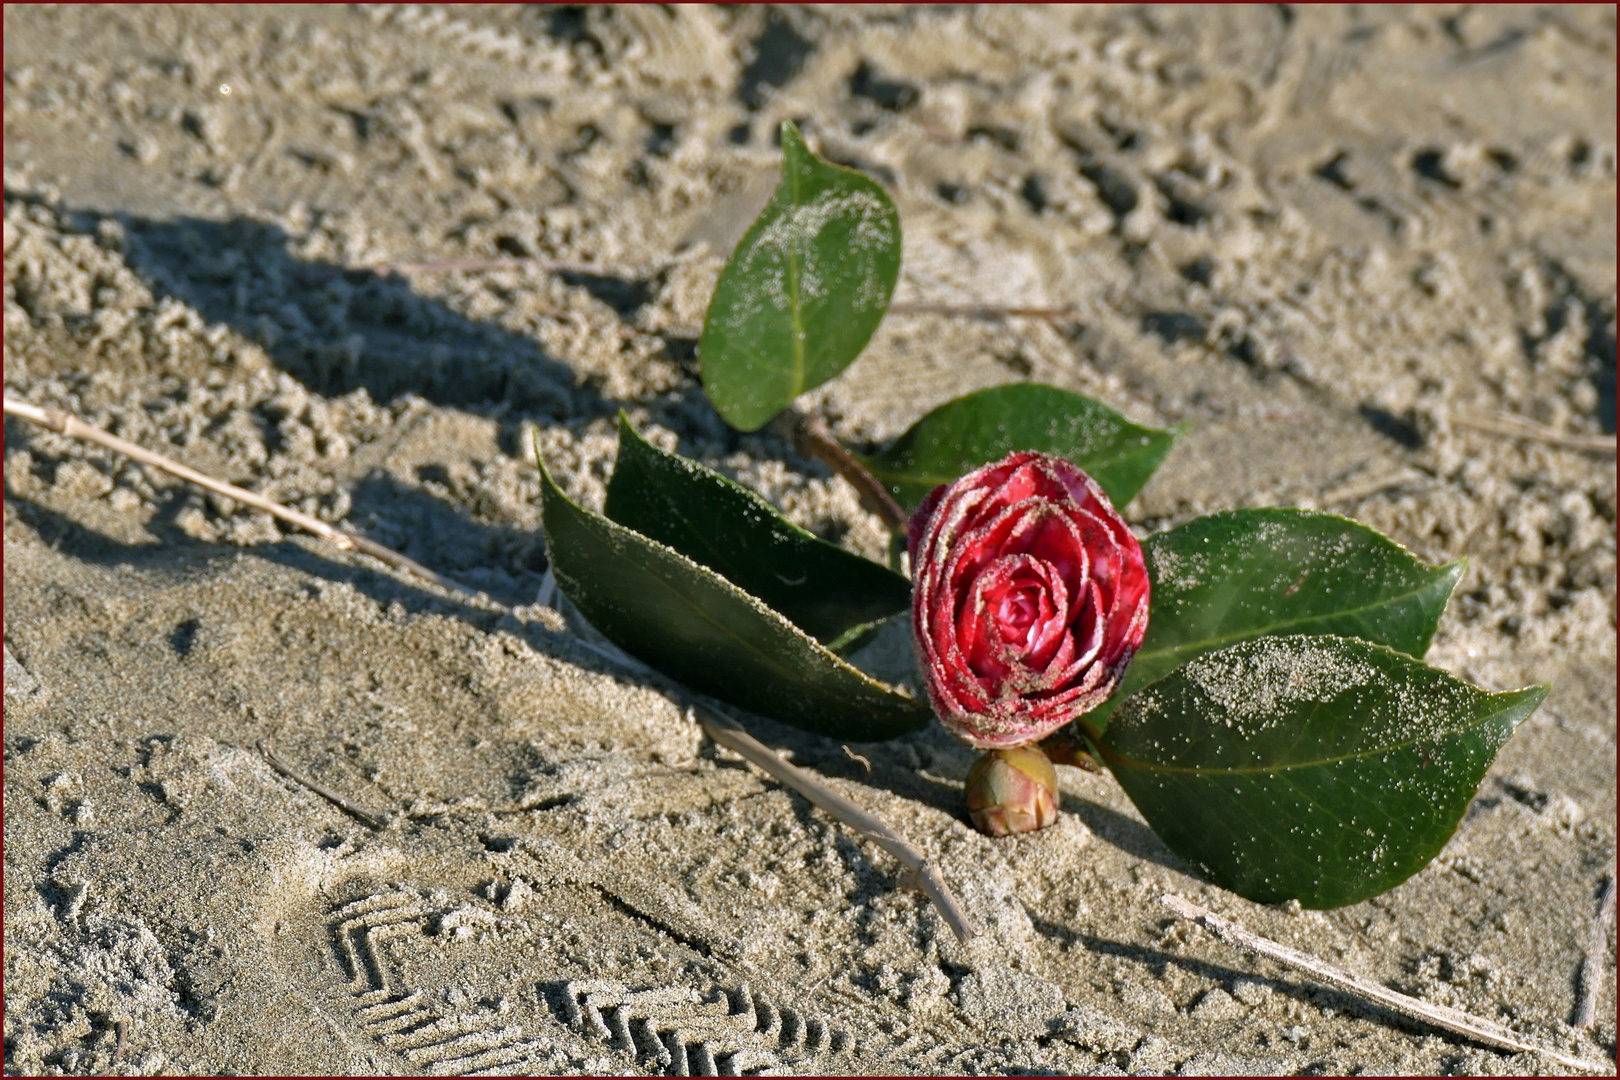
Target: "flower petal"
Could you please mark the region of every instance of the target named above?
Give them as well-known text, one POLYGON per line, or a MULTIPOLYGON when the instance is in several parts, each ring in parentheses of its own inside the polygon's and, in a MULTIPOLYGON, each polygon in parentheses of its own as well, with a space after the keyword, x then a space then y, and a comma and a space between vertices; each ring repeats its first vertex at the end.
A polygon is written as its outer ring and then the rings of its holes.
POLYGON ((919 659, 937 714, 956 734, 981 747, 1015 746, 1039 738, 1098 704, 1114 691, 1145 632, 1149 586, 1138 543, 1095 483, 1073 464, 1049 455, 1019 451, 930 493, 908 525, 914 580, 913 630, 919 659))

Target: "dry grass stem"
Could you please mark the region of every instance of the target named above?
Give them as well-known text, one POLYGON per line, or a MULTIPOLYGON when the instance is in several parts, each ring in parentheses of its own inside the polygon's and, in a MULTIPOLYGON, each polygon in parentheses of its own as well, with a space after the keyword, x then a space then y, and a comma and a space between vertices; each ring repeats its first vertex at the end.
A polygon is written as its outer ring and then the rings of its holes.
POLYGON ((107 1067, 104 1071, 91 1075, 104 1076, 111 1076, 125 1052, 128 1027, 128 1021, 124 1019, 118 1019, 114 1024, 116 1039, 115 1047, 107 1067))
POLYGON ((1577 1029, 1590 1028, 1595 1021, 1595 1012, 1598 995, 1598 981, 1603 968, 1604 948, 1609 930, 1614 921, 1616 902, 1616 878, 1611 874, 1605 887, 1589 936, 1582 964, 1579 997, 1571 1025, 1577 1029))
POLYGON ((1358 478, 1322 494, 1318 501, 1321 506, 1332 506, 1344 503, 1353 503, 1395 487, 1423 481, 1426 477, 1416 470, 1403 468, 1390 472, 1380 473, 1374 476, 1358 478))
MULTIPOLYGON (((396 274, 406 276, 456 272, 522 272, 536 270, 545 273, 564 273, 641 280, 681 260, 679 256, 646 266, 606 264, 534 256, 530 257, 454 258, 375 263, 367 268, 378 275, 396 274)), ((897 317, 938 316, 993 320, 1025 318, 1051 322, 1081 323, 1085 315, 1077 309, 941 303, 920 301, 891 302, 886 312, 897 317)), ((690 332, 700 333, 702 328, 690 328, 690 332)))
POLYGON ((257 744, 258 751, 276 772, 323 798, 347 813, 355 817, 371 828, 378 830, 386 829, 391 821, 387 815, 376 814, 361 807, 334 791, 298 773, 275 754, 268 740, 260 739, 257 744))
POLYGON ((1367 1000, 1406 1017, 1427 1023, 1488 1046, 1515 1052, 1537 1053, 1568 1068, 1595 1073, 1613 1073, 1614 1065, 1587 1061, 1530 1043, 1500 1025, 1449 1007, 1428 1003, 1353 974, 1310 955, 1252 933, 1229 920, 1173 894, 1165 894, 1160 901, 1179 917, 1195 922, 1227 944, 1303 972, 1336 989, 1367 1000))
POLYGON ((540 257, 511 257, 507 258, 462 258, 374 264, 368 269, 379 275, 393 273, 406 276, 442 272, 491 272, 536 270, 552 273, 568 273, 629 279, 645 278, 653 268, 591 263, 540 257))
POLYGON ((476 592, 437 573, 399 553, 366 538, 335 527, 312 516, 279 504, 261 495, 217 479, 99 429, 64 411, 42 408, 5 396, 4 413, 68 437, 98 445, 210 491, 262 511, 310 533, 342 550, 366 554, 392 567, 431 582, 450 591, 466 596, 476 596, 476 592))
POLYGON ((1453 425, 1484 433, 1536 442, 1559 448, 1614 456, 1617 451, 1616 435, 1575 435, 1558 432, 1537 424, 1515 417, 1492 414, 1459 413, 1450 418, 1453 425))
POLYGON ((1030 318, 1044 321, 1078 323, 1083 321, 1083 314, 1076 309, 1064 308, 1016 307, 985 305, 964 305, 923 302, 895 302, 888 307, 888 313, 901 316, 938 315, 992 320, 1011 318, 1030 318))
MULTIPOLYGON (((542 272, 580 274, 638 280, 680 259, 668 259, 650 266, 606 264, 533 256, 529 257, 455 258, 376 263, 368 267, 373 273, 409 275, 452 272, 503 272, 537 270, 542 272)), ((890 303, 886 312, 899 316, 937 315, 985 319, 1028 318, 1048 321, 1079 322, 1084 318, 1080 310, 1069 308, 1027 307, 974 304, 955 304, 915 301, 890 303)))
POLYGON ((810 774, 786 761, 744 731, 735 721, 713 709, 695 705, 694 710, 703 729, 715 742, 736 752, 777 780, 798 792, 811 802, 866 836, 915 874, 922 889, 936 907, 959 941, 967 942, 978 932, 952 894, 937 865, 925 857, 884 823, 810 774))

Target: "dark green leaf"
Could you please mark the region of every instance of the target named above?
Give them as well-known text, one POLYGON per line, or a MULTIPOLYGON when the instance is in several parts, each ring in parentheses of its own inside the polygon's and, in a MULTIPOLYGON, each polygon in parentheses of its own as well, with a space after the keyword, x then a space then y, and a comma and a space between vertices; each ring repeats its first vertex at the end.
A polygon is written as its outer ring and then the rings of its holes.
POLYGON ((1427 864, 1449 839, 1500 746, 1546 696, 1544 685, 1502 694, 1484 692, 1395 650, 1346 637, 1306 634, 1249 641, 1199 657, 1124 701, 1099 746, 1104 760, 1149 824, 1173 851, 1225 888, 1262 903, 1295 899, 1309 908, 1330 908, 1358 902, 1397 885, 1427 864))
POLYGON ((572 503, 556 486, 542 464, 542 520, 551 566, 565 595, 603 635, 644 662, 701 692, 815 732, 854 741, 877 741, 901 735, 925 724, 931 714, 927 705, 901 694, 851 667, 771 608, 680 553, 572 503))
POLYGON ((986 389, 957 398, 931 411, 880 453, 859 459, 909 511, 933 489, 1016 450, 1040 451, 1066 458, 1098 482, 1116 508, 1123 508, 1140 489, 1170 449, 1178 433, 1138 426, 1096 400, 1050 386, 1024 383, 986 389))
POLYGON ((802 393, 835 377, 857 357, 882 319, 897 280, 900 261, 900 222, 891 201, 879 186, 861 174, 820 161, 809 151, 792 122, 782 123, 783 174, 779 188, 723 267, 705 321, 698 348, 703 386, 711 403, 733 427, 749 432, 760 427, 802 393))
POLYGON ((1085 716, 1083 723, 1100 729, 1121 698, 1167 674, 1191 658, 1247 639, 1286 634, 1332 633, 1380 643, 1418 658, 1424 654, 1453 588, 1465 568, 1465 559, 1430 568, 1379 532, 1339 516, 1287 508, 1236 510, 1203 517, 1150 538, 1142 545, 1151 583, 1149 624, 1143 643, 1115 696, 1085 716))
POLYGON ((604 506, 606 517, 688 557, 760 600, 819 641, 830 646, 859 627, 904 610, 910 604, 911 582, 894 571, 823 541, 787 521, 760 497, 694 462, 660 450, 643 441, 621 413, 619 452, 604 506))

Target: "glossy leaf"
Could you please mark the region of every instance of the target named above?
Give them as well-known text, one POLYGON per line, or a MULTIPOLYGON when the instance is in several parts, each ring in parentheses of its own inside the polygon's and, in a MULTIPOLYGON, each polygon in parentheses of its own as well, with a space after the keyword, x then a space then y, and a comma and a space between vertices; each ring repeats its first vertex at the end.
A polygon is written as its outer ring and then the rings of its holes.
POLYGON ((1464 559, 1431 568, 1373 529, 1339 516, 1290 508, 1234 510, 1203 517, 1149 538, 1142 545, 1151 583, 1149 625, 1142 644, 1116 695, 1081 721, 1099 730, 1124 696, 1160 678, 1196 656, 1252 638, 1289 634, 1337 634, 1379 643, 1416 657, 1424 655, 1451 593, 1466 566, 1464 559))
POLYGON ((1171 849, 1218 884, 1253 900, 1270 903, 1295 899, 1308 908, 1330 908, 1358 902, 1397 885, 1427 864, 1449 840, 1499 747, 1546 696, 1544 685, 1505 693, 1487 693, 1392 649, 1343 636, 1305 635, 1253 640, 1201 656, 1124 701, 1099 745, 1103 759, 1149 824, 1171 849))
POLYGON ((930 715, 927 705, 874 680, 848 664, 761 601, 673 549, 572 503, 553 482, 541 461, 542 520, 552 569, 564 594, 603 635, 642 661, 703 693, 808 730, 847 740, 876 741, 901 735, 925 724, 930 715))
POLYGON ((841 638, 857 636, 860 628, 908 608, 912 587, 907 579, 884 566, 845 551, 793 525, 759 496, 688 459, 659 450, 641 438, 621 413, 619 451, 604 506, 606 517, 695 561, 766 604, 825 645, 842 644, 841 638))
POLYGON ((1097 481, 1116 508, 1123 508, 1145 483, 1170 449, 1178 433, 1135 425, 1104 404, 1072 392, 1041 384, 1019 383, 986 389, 952 400, 928 413, 882 452, 859 458, 907 510, 913 509, 935 486, 952 482, 971 471, 1017 450, 1041 451, 1068 459, 1097 481))
POLYGON ((901 248, 899 215, 880 186, 861 174, 820 161, 809 151, 792 122, 782 123, 783 172, 779 187, 722 269, 698 345, 702 382, 709 400, 730 425, 745 432, 759 428, 801 394, 842 372, 864 348, 885 312, 898 276, 901 248))

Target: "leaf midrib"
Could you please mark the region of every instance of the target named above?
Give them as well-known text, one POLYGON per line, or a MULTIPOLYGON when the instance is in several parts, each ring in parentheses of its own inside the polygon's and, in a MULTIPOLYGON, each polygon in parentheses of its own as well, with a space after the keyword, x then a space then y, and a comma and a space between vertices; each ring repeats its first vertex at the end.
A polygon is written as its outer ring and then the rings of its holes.
MULTIPOLYGON (((769 654, 759 650, 729 627, 717 621, 702 608, 688 601, 684 595, 656 574, 648 574, 666 592, 674 597, 703 620, 743 646, 746 652, 763 658, 769 666, 787 676, 789 680, 822 697, 826 697, 825 691, 793 669, 784 665, 769 654)), ((604 517, 601 519, 610 526, 685 561, 700 574, 706 574, 743 596, 748 596, 713 571, 676 551, 640 535, 604 517)), ((837 666, 836 671, 847 667, 861 682, 869 684, 866 689, 889 694, 894 693, 829 652, 837 666)), ((823 647, 806 633, 783 619, 786 625, 817 647, 823 647)), ((582 514, 586 512, 577 507, 553 484, 553 488, 557 497, 569 502, 570 508, 582 514)))
MULTIPOLYGON (((801 300, 799 286, 800 271, 793 243, 788 243, 787 250, 788 295, 791 314, 790 337, 792 344, 793 358, 792 399, 804 391, 805 383, 801 300)), ((790 200, 795 213, 802 205, 798 161, 784 168, 785 178, 790 189, 790 200)), ((804 152, 808 154, 808 147, 803 147, 804 152)))
MULTIPOLYGON (((831 553, 822 548, 824 541, 779 515, 771 505, 756 494, 724 478, 700 470, 687 468, 687 473, 692 479, 706 483, 721 498, 730 497, 746 501, 765 515, 766 527, 774 541, 795 545, 795 554, 804 559, 818 558, 824 562, 831 553)), ((704 551, 718 564, 727 562, 701 527, 683 509, 681 503, 668 494, 664 487, 655 483, 646 486, 645 497, 654 498, 674 517, 684 524, 703 546, 704 551)), ((635 444, 636 466, 644 475, 655 476, 655 472, 646 468, 645 461, 657 459, 653 449, 631 429, 635 444)), ((682 555, 716 575, 737 591, 752 595, 749 591, 713 566, 702 563, 669 544, 659 545, 682 555)), ((828 645, 784 613, 784 619, 819 643, 828 645)), ((605 513, 603 518, 622 528, 629 528, 605 513)), ((840 634, 847 634, 852 627, 847 627, 840 634)), ((846 554, 838 549, 832 550, 838 554, 846 554)))
MULTIPOLYGON (((683 510, 681 504, 665 492, 663 488, 655 484, 645 493, 646 497, 656 498, 662 506, 666 507, 671 514, 686 526, 691 533, 697 537, 711 557, 717 562, 726 561, 720 558, 721 552, 709 540, 703 529, 690 517, 683 510)), ((793 532, 785 534, 771 530, 774 536, 780 537, 784 542, 793 542, 815 538, 790 522, 783 521, 793 532)), ((745 591, 712 567, 705 564, 698 563, 726 581, 740 591, 745 591)), ((721 497, 736 494, 720 488, 721 497)), ((694 474, 694 478, 705 482, 709 478, 694 474)), ((742 494, 746 496, 752 497, 753 493, 743 489, 742 494)), ((766 509, 771 509, 768 504, 760 500, 761 506, 766 509)), ((683 554, 668 544, 662 546, 683 554)), ((650 474, 650 470, 642 468, 642 472, 650 474)), ((621 523, 614 522, 625 528, 621 523)), ((692 562, 698 562, 694 558, 692 562)), ((610 516, 608 520, 613 521, 610 516)))
MULTIPOLYGON (((1201 653, 1215 650, 1227 645, 1259 637, 1278 636, 1277 631, 1321 621, 1356 616, 1412 599, 1440 584, 1443 578, 1437 577, 1407 592, 1394 595, 1363 606, 1272 624, 1255 632, 1237 632, 1220 637, 1207 639, 1152 651, 1145 650, 1137 654, 1137 660, 1174 657, 1183 652, 1195 650, 1201 653)), ((1435 569, 1445 571, 1458 564, 1454 561, 1435 569)))
POLYGON ((1117 764, 1137 771, 1179 775, 1212 776, 1216 777, 1263 774, 1282 774, 1303 769, 1316 768, 1366 759, 1379 754, 1387 754, 1412 748, 1423 742, 1434 742, 1475 733, 1486 724, 1502 715, 1505 709, 1489 714, 1471 725, 1425 738, 1421 737, 1360 752, 1312 761, 1264 766, 1211 768, 1205 767, 1163 765, 1133 758, 1099 746, 1107 763, 1112 767, 1117 764))

